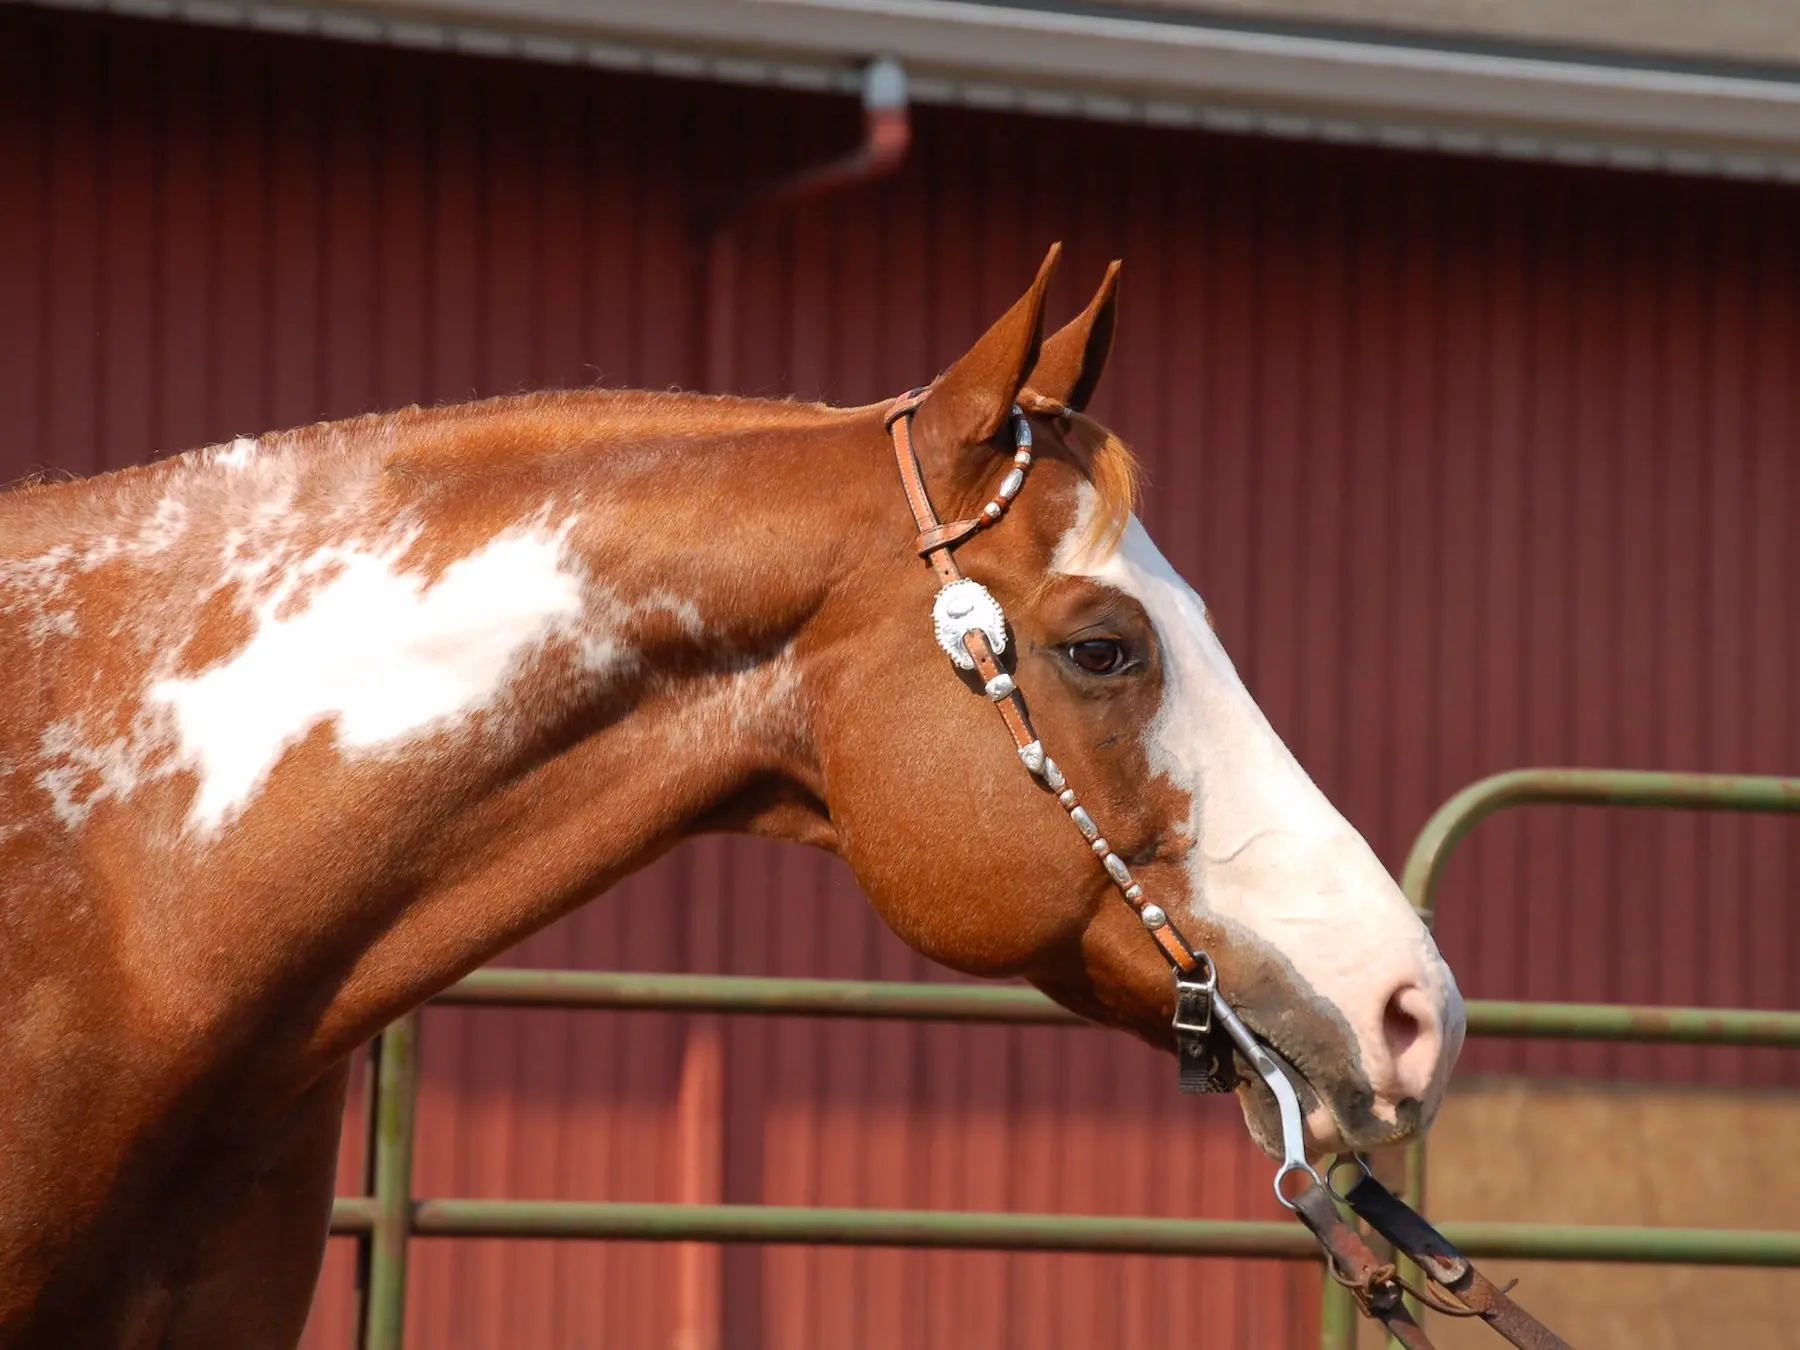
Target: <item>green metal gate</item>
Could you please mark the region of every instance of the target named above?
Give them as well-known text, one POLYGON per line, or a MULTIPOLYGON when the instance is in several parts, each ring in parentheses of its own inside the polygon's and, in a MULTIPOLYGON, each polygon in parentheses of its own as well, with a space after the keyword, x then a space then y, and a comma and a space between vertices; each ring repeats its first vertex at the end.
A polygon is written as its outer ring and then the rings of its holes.
MULTIPOLYGON (((331 1231, 359 1237, 365 1274, 359 1343, 363 1350, 401 1350, 408 1251, 413 1236, 573 1238, 778 1243, 1318 1259, 1312 1237, 1296 1223, 842 1208, 413 1198, 412 1169, 418 1087, 419 1015, 414 1012, 383 1033, 371 1061, 368 1098, 369 1139, 364 1194, 335 1201, 331 1231)), ((433 1001, 445 1004, 1086 1026, 1036 991, 1014 987, 493 969, 474 973, 433 1001)), ((1429 920, 1445 862, 1457 842, 1481 819, 1499 810, 1530 804, 1583 804, 1754 812, 1800 812, 1800 779, 1541 768, 1496 775, 1465 788, 1431 816, 1407 860, 1402 887, 1429 920)), ((1594 1261, 1800 1267, 1800 1232, 1446 1222, 1444 1233, 1474 1256, 1594 1261)), ((1800 1012, 1476 1001, 1468 1003, 1470 1036, 1800 1048, 1800 1012)), ((1354 1343, 1353 1304, 1328 1280, 1322 1325, 1324 1350, 1342 1350, 1354 1343)), ((1423 1148, 1408 1153, 1408 1195, 1422 1202, 1423 1148)))

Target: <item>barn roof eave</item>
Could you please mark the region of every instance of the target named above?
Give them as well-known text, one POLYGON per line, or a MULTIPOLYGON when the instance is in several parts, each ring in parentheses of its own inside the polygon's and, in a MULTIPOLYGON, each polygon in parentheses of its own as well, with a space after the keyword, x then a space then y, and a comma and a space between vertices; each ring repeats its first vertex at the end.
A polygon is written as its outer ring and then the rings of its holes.
POLYGON ((666 75, 855 92, 859 61, 886 54, 907 64, 914 100, 1240 132, 1689 173, 1800 180, 1800 70, 1646 58, 1608 52, 1464 43, 1391 33, 1282 27, 1105 0, 612 0, 288 0, 35 0, 151 17, 306 33, 351 40, 642 70, 666 75))

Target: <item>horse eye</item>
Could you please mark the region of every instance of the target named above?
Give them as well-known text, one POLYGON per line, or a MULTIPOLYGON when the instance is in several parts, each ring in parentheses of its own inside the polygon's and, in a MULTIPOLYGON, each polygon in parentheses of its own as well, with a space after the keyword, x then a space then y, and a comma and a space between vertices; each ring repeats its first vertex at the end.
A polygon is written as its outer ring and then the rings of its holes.
POLYGON ((1110 675, 1118 673, 1126 667, 1128 660, 1122 643, 1115 639, 1089 639, 1070 644, 1065 650, 1070 661, 1084 672, 1095 675, 1110 675))

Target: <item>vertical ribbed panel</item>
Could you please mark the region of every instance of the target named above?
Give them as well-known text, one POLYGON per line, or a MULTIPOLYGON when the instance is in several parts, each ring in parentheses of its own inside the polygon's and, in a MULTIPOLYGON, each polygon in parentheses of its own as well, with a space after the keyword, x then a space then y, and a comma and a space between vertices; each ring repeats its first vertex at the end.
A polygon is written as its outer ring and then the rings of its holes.
MULTIPOLYGON (((687 222, 734 190, 853 140, 857 113, 843 101, 1 8, 0 36, 0 477, 45 466, 85 473, 239 433, 377 408, 556 384, 698 385, 713 352, 739 391, 873 401, 932 375, 1017 295, 1051 238, 1070 244, 1053 308, 1072 313, 1112 255, 1128 260, 1116 365, 1098 410, 1138 444, 1149 464, 1148 524, 1209 598, 1230 647, 1278 729, 1392 865, 1436 802, 1476 775, 1533 761, 1774 772, 1800 767, 1800 542, 1800 422, 1800 200, 1791 189, 1624 176, 926 109, 904 174, 744 237, 728 333, 705 332, 703 271, 687 222)), ((732 1201, 1266 1216, 1268 1176, 1229 1104, 1178 1098, 1165 1061, 1098 1033, 741 1020, 729 1025, 725 1193, 732 1201)), ((1449 872, 1441 936, 1471 996, 1800 1005, 1800 828, 1782 823, 1543 811, 1482 826, 1449 872)), ((1203 1326, 1208 1346, 1297 1346, 1309 1338, 1316 1274, 1277 1266, 1068 1257, 738 1249, 724 1258, 723 1344, 731 1349, 1167 1345, 1203 1326)), ((679 1018, 435 1010, 426 1020, 420 1193, 551 1198, 669 1198, 676 1192, 673 1111, 685 1033, 679 1018)), ((530 964, 680 970, 685 905, 717 914, 729 971, 918 979, 931 973, 876 923, 840 866, 799 851, 731 841, 680 853, 524 947, 530 964)), ((430 1242, 418 1244, 410 1317, 416 1347, 668 1345, 675 1326, 673 1251, 640 1245, 430 1242)), ((1768 1055, 1545 1046, 1474 1050, 1476 1068, 1793 1083, 1792 1065, 1768 1055)), ((348 1253, 335 1245, 309 1345, 343 1345, 350 1314, 348 1253)))

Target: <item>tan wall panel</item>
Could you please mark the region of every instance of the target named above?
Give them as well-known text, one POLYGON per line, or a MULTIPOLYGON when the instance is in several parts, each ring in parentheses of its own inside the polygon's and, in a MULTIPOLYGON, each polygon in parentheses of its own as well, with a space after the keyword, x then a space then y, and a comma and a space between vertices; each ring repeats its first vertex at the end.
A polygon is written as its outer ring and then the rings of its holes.
MULTIPOLYGON (((1800 1169, 1793 1167, 1793 1145, 1800 1136, 1800 1093, 1777 1090, 1626 1086, 1493 1079, 1473 1081, 1455 1091, 1433 1136, 1428 1183, 1431 1213, 1446 1220, 1791 1229, 1800 1210, 1800 1169)), ((1518 1278, 1517 1298, 1580 1350, 1791 1350, 1800 1344, 1800 1270, 1741 1270, 1698 1267, 1567 1264, 1493 1260, 1482 1268, 1499 1283, 1518 1278)), ((1442 1350, 1490 1350, 1497 1343, 1486 1327, 1435 1316, 1428 1329, 1442 1350)), ((1365 1333, 1364 1350, 1379 1350, 1381 1337, 1365 1333)))

